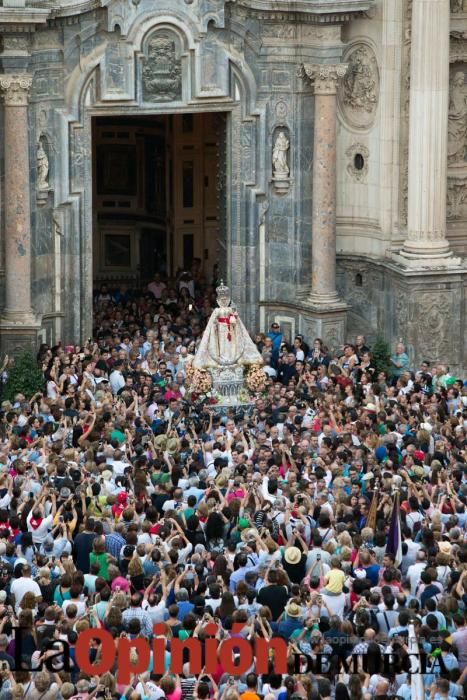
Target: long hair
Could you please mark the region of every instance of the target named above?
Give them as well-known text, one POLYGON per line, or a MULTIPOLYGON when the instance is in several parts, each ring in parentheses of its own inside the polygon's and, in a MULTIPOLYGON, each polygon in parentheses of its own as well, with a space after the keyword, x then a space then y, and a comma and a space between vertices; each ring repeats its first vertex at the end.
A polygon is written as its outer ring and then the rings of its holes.
POLYGON ((219 513, 211 512, 208 517, 205 530, 206 538, 208 541, 211 540, 222 539, 224 531, 224 522, 222 517, 219 513))

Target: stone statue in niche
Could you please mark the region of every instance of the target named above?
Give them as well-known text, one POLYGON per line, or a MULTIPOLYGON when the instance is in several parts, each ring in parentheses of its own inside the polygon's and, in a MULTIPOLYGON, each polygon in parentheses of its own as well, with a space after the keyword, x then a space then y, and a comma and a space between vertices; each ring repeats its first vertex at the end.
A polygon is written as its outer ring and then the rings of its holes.
POLYGON ((175 41, 168 35, 159 33, 149 41, 147 55, 143 63, 142 80, 144 101, 151 102, 172 101, 181 99, 181 60, 177 55, 175 41))
POLYGON ((273 163, 273 177, 276 179, 283 179, 288 177, 290 172, 287 161, 287 155, 290 145, 289 141, 284 131, 280 131, 274 143, 272 159, 273 163))
POLYGON ((358 111, 373 112, 376 106, 378 97, 378 81, 374 65, 375 59, 366 46, 360 46, 349 56, 349 69, 343 80, 343 95, 344 103, 353 109, 358 111))
POLYGON ((464 164, 465 159, 467 140, 467 90, 465 84, 465 79, 463 71, 457 71, 452 78, 450 89, 448 127, 448 164, 453 165, 464 164))
POLYGON ((49 170, 49 160, 43 146, 42 141, 39 141, 37 148, 37 189, 40 191, 45 191, 49 190, 48 176, 49 170))

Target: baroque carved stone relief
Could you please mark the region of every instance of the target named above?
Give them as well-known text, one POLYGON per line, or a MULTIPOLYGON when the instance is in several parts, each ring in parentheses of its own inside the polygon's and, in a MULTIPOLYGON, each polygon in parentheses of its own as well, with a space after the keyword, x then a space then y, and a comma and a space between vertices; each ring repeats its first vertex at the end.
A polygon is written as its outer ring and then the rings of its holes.
POLYGON ((452 294, 446 293, 439 293, 427 292, 416 296, 413 312, 413 332, 416 337, 418 352, 430 361, 435 361, 452 355, 452 335, 451 331, 454 325, 452 302, 452 294))
POLYGON ((399 210, 400 226, 405 227, 407 223, 408 203, 408 133, 409 111, 410 85, 411 36, 412 12, 412 0, 405 0, 402 57, 401 109, 401 121, 400 156, 400 203, 399 210))
POLYGON ((457 61, 451 64, 449 100, 448 129, 448 178, 447 201, 447 219, 456 220, 466 219, 467 215, 467 209, 465 205, 467 198, 467 91, 465 66, 463 62, 457 61))
POLYGON ((180 100, 182 96, 181 61, 177 37, 168 31, 157 31, 152 35, 147 44, 146 55, 143 61, 142 77, 143 99, 147 102, 163 102, 180 100))
POLYGON ((276 104, 275 107, 275 113, 277 118, 281 120, 285 119, 287 117, 289 109, 287 104, 285 100, 283 99, 279 99, 276 104))
POLYGON ((2 51, 3 55, 21 55, 28 52, 30 40, 28 36, 23 36, 11 35, 13 36, 4 35, 2 38, 2 51))
POLYGON ((452 330, 456 325, 454 321, 453 293, 449 292, 406 290, 395 287, 394 292, 394 313, 395 325, 394 329, 396 338, 401 340, 416 349, 418 357, 433 362, 452 355, 452 330))
POLYGON ((376 57, 372 48, 366 44, 360 43, 351 46, 344 55, 344 60, 348 65, 348 70, 342 81, 338 92, 340 106, 346 120, 352 127, 366 129, 373 124, 378 103, 379 95, 379 71, 376 57))
POLYGON ((452 13, 460 13, 464 12, 464 0, 450 0, 450 8, 452 13))
POLYGON ((466 180, 463 180, 450 178, 448 179, 447 202, 447 213, 448 219, 460 220, 463 216, 463 206, 467 198, 467 193, 466 180))
POLYGON ((456 66, 451 74, 449 102, 448 135, 448 166, 466 166, 467 135, 467 88, 465 84, 465 75, 463 70, 458 70, 456 66))

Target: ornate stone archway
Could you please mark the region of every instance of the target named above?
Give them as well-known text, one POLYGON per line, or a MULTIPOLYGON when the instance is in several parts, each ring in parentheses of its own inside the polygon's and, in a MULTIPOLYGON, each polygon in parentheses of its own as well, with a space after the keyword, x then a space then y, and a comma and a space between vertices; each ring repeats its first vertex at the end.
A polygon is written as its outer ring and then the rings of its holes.
POLYGON ((221 244, 225 257, 221 265, 232 288, 233 297, 248 324, 255 325, 259 299, 257 234, 258 230, 257 195, 262 189, 257 180, 256 145, 263 115, 259 109, 251 116, 251 105, 255 91, 254 79, 247 70, 238 68, 234 57, 225 52, 221 62, 225 64, 227 79, 219 79, 220 87, 215 85, 219 53, 213 53, 209 34, 205 39, 209 48, 204 49, 204 38, 197 47, 188 25, 172 24, 165 17, 153 19, 150 24, 143 16, 128 34, 132 41, 127 53, 114 38, 104 49, 95 51, 88 59, 85 70, 76 71, 66 92, 68 102, 60 117, 66 137, 65 147, 68 153, 68 192, 55 207, 55 216, 68 239, 67 254, 64 261, 66 278, 65 305, 67 311, 59 325, 64 337, 76 339, 91 336, 93 275, 92 264, 92 118, 96 116, 193 113, 218 111, 226 114, 226 137, 224 151, 224 166, 218 186, 228 188, 225 210, 221 214, 221 244), (166 70, 164 51, 173 53, 176 68, 166 70), (196 73, 201 74, 198 64, 201 60, 207 82, 196 84, 196 73), (121 66, 123 60, 133 62, 135 78, 121 66))

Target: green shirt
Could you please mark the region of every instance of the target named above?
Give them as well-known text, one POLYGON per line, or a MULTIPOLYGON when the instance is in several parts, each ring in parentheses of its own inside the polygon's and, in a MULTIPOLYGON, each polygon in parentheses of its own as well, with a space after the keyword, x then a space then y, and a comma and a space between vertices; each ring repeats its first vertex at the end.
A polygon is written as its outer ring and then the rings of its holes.
POLYGON ((108 575, 108 557, 106 552, 96 554, 92 551, 89 556, 90 560, 90 564, 98 563, 100 568, 99 569, 98 576, 108 580, 109 576, 108 575))
POLYGON ((63 592, 61 589, 59 584, 55 589, 54 594, 54 603, 61 607, 62 603, 66 600, 68 600, 72 597, 70 591, 63 592))
POLYGON ((121 444, 125 442, 125 435, 119 430, 116 429, 111 432, 110 439, 112 440, 116 440, 121 444))

